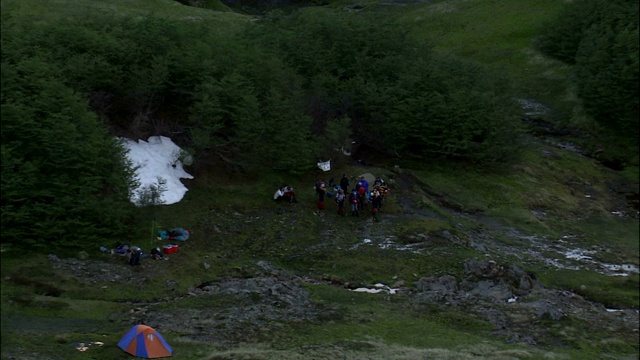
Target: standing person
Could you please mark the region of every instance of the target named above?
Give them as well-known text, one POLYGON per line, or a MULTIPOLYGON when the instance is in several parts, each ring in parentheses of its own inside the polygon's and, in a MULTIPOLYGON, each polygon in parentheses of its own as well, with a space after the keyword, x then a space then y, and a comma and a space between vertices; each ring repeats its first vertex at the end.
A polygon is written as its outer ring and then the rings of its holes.
POLYGON ((358 216, 359 214, 359 196, 357 190, 354 188, 351 193, 349 197, 349 201, 351 205, 351 212, 352 216, 358 216))
POLYGON ((378 211, 382 211, 381 210, 383 206, 385 196, 389 193, 388 187, 385 184, 384 186, 384 181, 382 181, 383 185, 379 186, 380 197, 379 208, 378 206, 378 211))
POLYGON ((360 183, 361 181, 363 188, 364 186, 365 192, 366 193, 370 192, 369 191, 369 183, 365 178, 364 176, 361 176, 360 183))
POLYGON ((322 179, 318 179, 315 184, 315 190, 317 195, 319 196, 319 190, 320 188, 323 184, 324 183, 322 179))
POLYGON ((381 203, 381 198, 382 200, 381 194, 378 188, 376 186, 373 191, 371 193, 371 198, 372 210, 373 220, 377 222, 378 220, 377 214, 379 210, 381 203))
POLYGON ((358 200, 359 198, 358 206, 358 210, 361 211, 363 210, 366 199, 367 194, 364 186, 360 186, 357 190, 358 200))
POLYGON ((350 182, 346 174, 343 174, 341 179, 340 182, 340 187, 346 192, 347 192, 349 188, 350 182))
POLYGON ((323 210, 324 208, 324 199, 326 192, 325 183, 321 180, 319 185, 316 189, 318 194, 318 197, 317 206, 319 210, 323 210))
POLYGON ((343 190, 344 189, 340 188, 335 198, 335 200, 338 205, 338 215, 344 216, 345 214, 345 203, 346 195, 343 190))

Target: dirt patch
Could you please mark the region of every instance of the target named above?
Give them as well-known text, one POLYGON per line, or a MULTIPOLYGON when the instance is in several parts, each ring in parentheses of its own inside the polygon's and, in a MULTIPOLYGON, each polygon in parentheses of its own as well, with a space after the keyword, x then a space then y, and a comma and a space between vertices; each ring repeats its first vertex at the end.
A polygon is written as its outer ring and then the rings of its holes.
POLYGON ((108 262, 93 260, 82 260, 74 258, 65 258, 61 259, 52 254, 49 257, 53 270, 65 277, 70 277, 75 279, 79 282, 86 284, 120 283, 137 286, 142 286, 147 278, 135 272, 133 267, 126 265, 124 258, 122 259, 122 263, 115 262, 108 262))

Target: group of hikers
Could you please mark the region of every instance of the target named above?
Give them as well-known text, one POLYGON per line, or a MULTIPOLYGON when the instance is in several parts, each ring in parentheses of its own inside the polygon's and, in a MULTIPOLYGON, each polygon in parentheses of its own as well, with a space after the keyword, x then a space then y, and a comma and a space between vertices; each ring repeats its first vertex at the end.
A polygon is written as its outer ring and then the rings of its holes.
POLYGON ((325 196, 330 198, 334 197, 337 204, 337 214, 341 216, 346 216, 346 204, 349 203, 352 216, 359 216, 366 206, 370 204, 374 221, 378 220, 377 214, 382 208, 384 198, 388 193, 388 189, 384 181, 381 177, 376 177, 372 186, 363 175, 356 179, 354 187, 349 191, 351 183, 350 179, 344 173, 338 186, 332 179, 329 182, 329 187, 333 187, 334 193, 327 192, 326 188, 326 184, 321 178, 316 182, 317 206, 319 210, 323 210, 325 196))
MULTIPOLYGON (((343 174, 338 185, 335 183, 334 178, 330 179, 328 183, 321 179, 318 179, 315 186, 317 200, 316 202, 318 210, 324 210, 325 198, 334 198, 337 205, 337 212, 341 217, 346 215, 347 203, 353 216, 358 216, 370 203, 371 207, 371 212, 375 221, 378 220, 377 215, 382 207, 384 198, 388 193, 388 188, 382 178, 378 176, 371 185, 365 176, 356 177, 354 186, 349 190, 352 182, 346 174, 343 174), (328 187, 334 191, 327 190, 328 187)), ((277 189, 273 196, 274 200, 280 202, 297 203, 297 196, 292 186, 284 185, 277 189)))
POLYGON ((292 203, 297 203, 297 200, 296 195, 292 187, 287 185, 283 185, 281 188, 277 189, 272 198, 276 201, 282 201, 292 203))

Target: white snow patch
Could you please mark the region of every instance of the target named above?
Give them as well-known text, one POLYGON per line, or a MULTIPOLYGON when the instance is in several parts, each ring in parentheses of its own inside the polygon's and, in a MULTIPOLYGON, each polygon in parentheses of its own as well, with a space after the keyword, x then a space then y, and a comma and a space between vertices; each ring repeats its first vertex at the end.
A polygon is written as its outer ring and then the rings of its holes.
POLYGON ((174 143, 170 138, 162 136, 151 136, 148 141, 140 140, 136 141, 128 139, 122 139, 124 147, 128 150, 127 155, 128 159, 132 162, 135 168, 135 174, 139 182, 139 188, 133 189, 130 200, 135 203, 138 203, 138 192, 142 190, 158 184, 160 178, 164 183, 164 190, 159 197, 162 204, 171 204, 179 202, 184 196, 188 190, 180 180, 181 178, 193 179, 193 176, 187 173, 183 168, 183 164, 179 159, 182 153, 181 148, 174 143))

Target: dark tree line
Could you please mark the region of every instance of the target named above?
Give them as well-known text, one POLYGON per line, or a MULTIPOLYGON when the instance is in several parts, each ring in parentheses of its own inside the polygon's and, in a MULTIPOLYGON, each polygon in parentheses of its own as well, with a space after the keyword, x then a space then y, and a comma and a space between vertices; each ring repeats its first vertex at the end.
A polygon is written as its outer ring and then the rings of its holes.
POLYGON ((640 32, 639 28, 640 14, 638 1, 628 0, 605 1, 601 0, 582 0, 567 3, 560 15, 545 27, 545 31, 536 41, 538 48, 547 54, 573 65, 574 78, 578 95, 582 101, 584 108, 605 131, 611 133, 625 153, 621 157, 637 162, 639 124, 640 120, 639 107, 640 93, 638 84, 640 67, 639 60, 640 32), (634 159, 630 154, 637 154, 634 159))
POLYGON ((2 158, 1 199, 2 241, 37 247, 45 247, 50 244, 72 246, 79 242, 94 243, 107 237, 122 234, 131 218, 133 207, 128 200, 129 189, 133 182, 130 168, 124 160, 124 153, 114 137, 108 135, 107 131, 87 105, 87 100, 63 83, 60 69, 52 69, 46 57, 32 56, 11 64, 2 62, 1 153, 2 158))
POLYGON ((490 73, 476 64, 438 54, 429 49, 409 43, 406 38, 407 31, 387 18, 338 12, 297 11, 292 17, 276 12, 248 31, 248 37, 260 45, 266 44, 302 77, 302 86, 304 91, 301 95, 307 114, 313 118, 312 131, 316 134, 324 134, 328 122, 347 117, 352 121, 351 136, 356 142, 387 156, 415 156, 427 159, 440 158, 481 163, 504 162, 517 152, 519 137, 518 111, 513 102, 508 83, 497 74, 490 73))
MULTIPOLYGON (((194 154, 199 168, 214 164, 252 172, 276 170, 301 173, 313 167, 317 159, 333 157, 337 148, 349 148, 353 142, 382 156, 395 156, 477 163, 481 166, 502 163, 517 156, 520 136, 519 112, 506 80, 474 63, 443 55, 408 42, 405 29, 392 21, 361 13, 303 9, 288 15, 275 11, 256 22, 247 22, 244 30, 232 32, 201 21, 105 15, 41 20, 2 11, 2 241, 42 245, 52 242, 64 246, 97 242, 105 236, 126 236, 138 210, 127 200, 133 174, 114 135, 146 138, 150 135, 167 135, 194 154)), ((581 61, 584 51, 576 49, 576 63, 581 61)))

